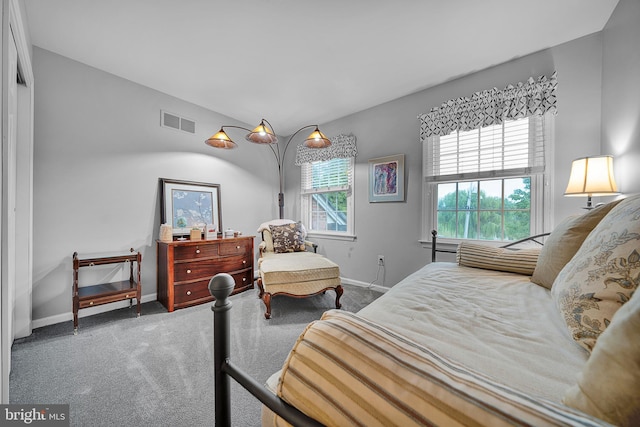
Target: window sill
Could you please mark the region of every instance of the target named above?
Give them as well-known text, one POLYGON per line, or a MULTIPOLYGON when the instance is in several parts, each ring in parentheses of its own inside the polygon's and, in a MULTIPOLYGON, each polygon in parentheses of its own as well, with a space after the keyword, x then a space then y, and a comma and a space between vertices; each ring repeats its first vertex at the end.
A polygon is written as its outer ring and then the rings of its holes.
MULTIPOLYGON (((439 238, 437 241, 437 248, 441 250, 452 251, 456 251, 459 243, 451 240, 447 241, 439 238)), ((419 240, 423 248, 432 249, 432 240, 419 240)))
POLYGON ((346 234, 326 233, 321 233, 312 231, 307 233, 307 238, 318 239, 340 240, 345 241, 355 241, 357 236, 353 235, 346 234))

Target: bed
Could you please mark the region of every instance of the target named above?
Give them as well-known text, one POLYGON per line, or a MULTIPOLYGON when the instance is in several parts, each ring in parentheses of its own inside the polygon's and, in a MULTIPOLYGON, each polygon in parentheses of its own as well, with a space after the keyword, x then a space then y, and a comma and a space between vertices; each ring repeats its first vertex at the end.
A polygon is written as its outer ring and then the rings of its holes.
POLYGON ((511 250, 466 243, 458 246, 456 263, 431 262, 393 287, 387 293, 356 314, 331 309, 304 330, 283 365, 267 382, 267 389, 285 409, 302 413, 299 419, 275 415, 276 406, 268 404, 263 408, 262 426, 276 426, 313 424, 342 426, 435 425, 640 425, 640 296, 634 294, 640 280, 640 197, 636 196, 605 205, 576 218, 568 218, 553 231, 542 249, 511 250))

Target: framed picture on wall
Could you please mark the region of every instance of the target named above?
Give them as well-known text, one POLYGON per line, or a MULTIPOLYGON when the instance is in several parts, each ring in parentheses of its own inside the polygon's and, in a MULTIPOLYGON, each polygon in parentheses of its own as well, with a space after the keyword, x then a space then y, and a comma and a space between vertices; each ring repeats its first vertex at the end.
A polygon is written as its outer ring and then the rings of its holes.
POLYGON ((404 160, 405 154, 401 154, 391 156, 369 159, 369 202, 403 202, 405 199, 404 185, 405 183, 404 160))
POLYGON ((173 235, 177 237, 189 235, 191 230, 196 227, 203 231, 207 224, 213 224, 217 231, 222 231, 220 184, 213 184, 160 178, 161 206, 161 223, 170 225, 173 230, 173 235))

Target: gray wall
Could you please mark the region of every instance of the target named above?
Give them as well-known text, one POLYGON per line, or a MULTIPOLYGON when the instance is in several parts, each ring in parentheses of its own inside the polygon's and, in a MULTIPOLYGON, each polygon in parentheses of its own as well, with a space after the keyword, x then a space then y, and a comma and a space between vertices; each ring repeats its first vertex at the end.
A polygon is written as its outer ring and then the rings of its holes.
MULTIPOLYGON (((375 279, 378 271, 376 255, 384 254, 386 269, 376 283, 391 286, 430 260, 430 251, 419 243, 421 228, 421 166, 422 156, 417 116, 448 100, 495 87, 502 89, 508 84, 526 81, 530 76, 549 75, 556 69, 558 73, 558 112, 555 123, 554 162, 551 166, 553 201, 551 208, 554 222, 571 214, 581 213, 580 206, 586 205, 586 199, 563 197, 572 160, 578 157, 600 153, 600 133, 602 61, 602 33, 592 35, 475 73, 323 125, 322 130, 328 135, 352 132, 357 138, 358 152, 355 179, 355 224, 357 240, 353 242, 319 239, 327 255, 340 263, 342 275, 347 278, 368 283, 375 279), (368 203, 368 159, 401 153, 406 154, 406 203, 368 203)), ((299 197, 299 172, 287 174, 288 199, 299 197)), ((398 79, 403 75, 398 69, 398 79)), ((300 215, 297 211, 289 215, 300 215)))
MULTIPOLYGON (((234 150, 218 150, 205 145, 204 141, 223 124, 242 124, 220 114, 207 110, 39 48, 34 47, 34 70, 36 82, 34 173, 34 256, 33 310, 34 326, 68 320, 71 312, 72 254, 127 250, 131 247, 142 251, 143 301, 156 298, 156 241, 160 223, 158 177, 221 184, 223 225, 253 235, 259 223, 277 216, 277 172, 275 160, 267 148, 244 143, 234 150), (160 127, 160 109, 180 114, 196 121, 196 135, 160 127)), ((91 314, 91 308, 80 313, 91 314)))
POLYGON ((612 15, 603 32, 604 36, 602 118, 602 153, 614 155, 614 166, 616 170, 616 179, 621 191, 628 194, 640 192, 640 121, 640 0, 621 0, 612 15))
MULTIPOLYGON (((266 148, 243 143, 234 151, 213 150, 202 142, 223 124, 240 124, 229 118, 38 48, 33 48, 36 85, 34 183, 34 263, 33 314, 35 326, 71 319, 71 256, 74 251, 97 252, 135 248, 143 252, 143 299, 153 299, 156 291, 155 246, 159 225, 158 177, 221 183, 223 225, 252 234, 260 222, 277 217, 277 177, 273 157, 266 148), (197 135, 190 135, 159 127, 160 108, 197 120, 197 135)), ((633 0, 622 0, 604 31, 487 69, 320 126, 328 136, 351 132, 357 137, 358 151, 355 178, 356 240, 352 242, 317 238, 321 251, 339 263, 346 282, 383 284, 390 287, 428 261, 430 251, 419 242, 421 227, 421 154, 417 115, 450 99, 525 80, 530 76, 548 75, 557 69, 559 85, 551 188, 553 200, 551 216, 554 223, 568 215, 580 213, 585 199, 562 197, 573 158, 607 152, 616 155, 617 179, 624 193, 640 191, 637 169, 640 152, 638 140, 640 114, 638 40, 639 4, 633 0), (406 203, 369 204, 368 199, 368 159, 402 153, 406 155, 406 203), (378 274, 376 254, 385 254, 386 269, 378 274)), ((289 150, 286 161, 286 217, 299 218, 299 168, 293 165, 294 150, 289 150)))

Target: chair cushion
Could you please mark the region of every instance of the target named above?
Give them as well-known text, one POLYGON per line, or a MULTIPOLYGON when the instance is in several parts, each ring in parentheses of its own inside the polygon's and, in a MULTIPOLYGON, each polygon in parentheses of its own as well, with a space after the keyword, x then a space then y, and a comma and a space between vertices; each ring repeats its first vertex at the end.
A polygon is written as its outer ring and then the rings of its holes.
POLYGON ((297 222, 298 223, 292 223, 281 225, 269 225, 269 227, 273 243, 274 252, 278 253, 295 252, 301 252, 306 250, 305 237, 301 223, 297 222))
POLYGON ((629 300, 640 281, 640 255, 638 251, 640 244, 640 194, 623 200, 618 204, 604 217, 587 237, 575 255, 558 274, 551 291, 558 307, 574 339, 589 351, 593 349, 598 337, 607 327, 616 311, 629 300))
POLYGON ((273 253, 264 255, 259 265, 260 274, 265 285, 276 284, 283 284, 310 281, 336 278, 340 276, 339 266, 335 263, 321 255, 310 252, 294 252, 278 254, 273 253))

